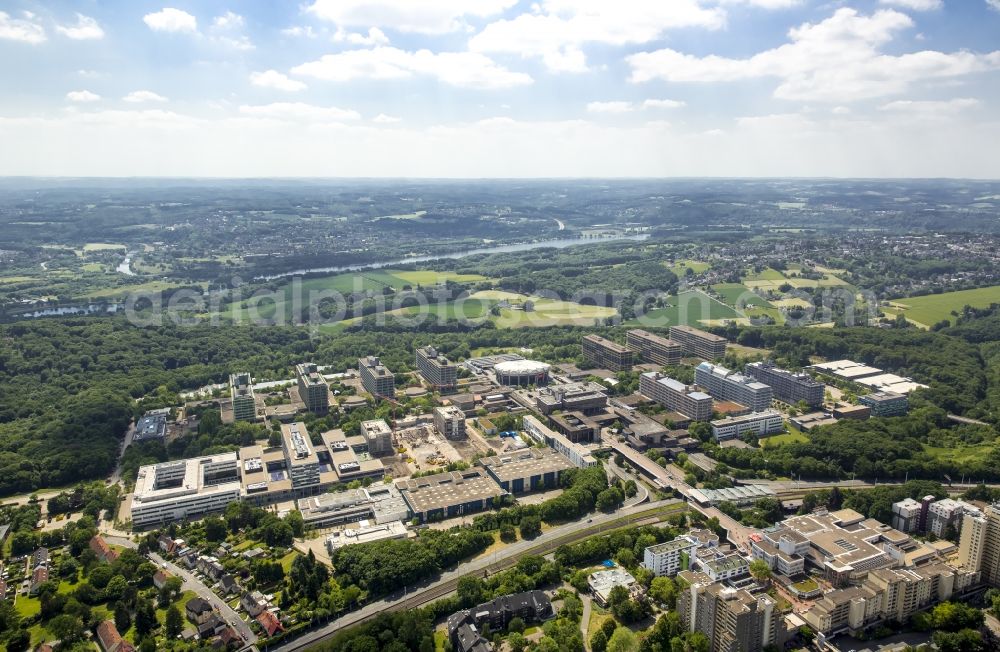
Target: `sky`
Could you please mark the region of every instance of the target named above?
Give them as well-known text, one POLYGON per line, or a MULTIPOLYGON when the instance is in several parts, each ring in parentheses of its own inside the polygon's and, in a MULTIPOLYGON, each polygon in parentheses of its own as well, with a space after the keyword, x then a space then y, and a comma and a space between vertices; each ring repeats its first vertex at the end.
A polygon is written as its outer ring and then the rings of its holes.
POLYGON ((83 0, 78 2, 2 0, 0 4, 0 175, 231 177, 943 177, 1000 178, 1000 0, 308 0, 297 2, 238 0, 83 0))

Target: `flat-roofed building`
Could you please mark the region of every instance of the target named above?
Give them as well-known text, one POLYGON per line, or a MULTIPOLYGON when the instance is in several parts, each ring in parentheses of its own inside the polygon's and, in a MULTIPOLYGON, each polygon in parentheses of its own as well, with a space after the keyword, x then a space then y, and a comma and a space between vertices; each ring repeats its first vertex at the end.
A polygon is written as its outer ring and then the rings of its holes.
POLYGON ((557 487, 560 475, 566 470, 575 467, 568 459, 551 448, 530 448, 492 457, 481 458, 478 462, 502 489, 513 495, 541 489, 557 487))
POLYGON ((383 365, 377 356, 366 356, 359 359, 359 370, 362 386, 372 396, 388 398, 395 398, 395 378, 393 373, 383 365))
POLYGON ((324 378, 319 372, 316 363, 301 363, 295 366, 299 395, 307 410, 316 414, 326 414, 329 409, 329 388, 324 378))
POLYGON ((339 482, 345 483, 355 480, 362 480, 366 478, 383 479, 385 471, 382 462, 372 456, 367 450, 367 443, 364 437, 358 436, 349 440, 341 429, 335 429, 322 434, 323 443, 329 452, 329 462, 331 470, 335 473, 339 482))
POLYGON ((710 360, 719 359, 725 357, 727 342, 726 338, 684 325, 670 326, 669 335, 671 340, 680 344, 685 354, 710 360))
POLYGON ((630 349, 617 343, 597 335, 592 334, 585 336, 582 340, 582 352, 585 359, 595 366, 608 369, 615 372, 631 370, 634 363, 634 352, 630 349))
POLYGON ((920 525, 923 513, 925 508, 924 504, 908 497, 900 501, 893 503, 892 510, 892 527, 902 532, 907 533, 917 532, 921 529, 920 525))
POLYGON ((771 387, 744 375, 708 362, 702 362, 695 369, 695 380, 698 385, 704 388, 712 397, 724 401, 732 401, 748 407, 754 412, 762 412, 770 408, 772 397, 772 391, 771 387))
POLYGON ((256 401, 252 383, 252 379, 249 373, 241 372, 230 375, 230 389, 232 401, 234 419, 240 421, 257 421, 256 401))
POLYGON ((824 403, 825 385, 804 373, 796 373, 776 367, 769 361, 748 363, 745 368, 746 374, 752 378, 771 387, 773 391, 774 398, 793 405, 803 402, 811 407, 819 407, 824 403))
POLYGON ((432 346, 427 346, 416 349, 415 358, 417 369, 426 381, 436 389, 440 391, 451 391, 457 386, 457 366, 432 346))
POLYGON ((964 501, 944 498, 930 504, 927 511, 926 526, 927 531, 939 538, 946 538, 949 528, 959 534, 962 526, 964 515, 982 516, 982 511, 973 505, 964 501))
POLYGON ((796 416, 790 418, 790 422, 801 431, 809 431, 817 427, 831 425, 837 423, 838 419, 828 413, 817 411, 796 416))
POLYGON ((132 441, 163 440, 166 434, 167 420, 170 412, 169 408, 148 411, 140 418, 136 425, 132 441))
POLYGON ((205 515, 223 511, 229 503, 240 499, 240 484, 239 463, 236 452, 231 452, 140 467, 134 489, 130 512, 133 526, 139 528, 154 525, 200 518, 205 515))
POLYGON ((373 420, 363 421, 360 425, 361 434, 365 439, 367 443, 369 453, 376 456, 381 456, 394 454, 392 430, 385 420, 381 419, 373 420))
POLYGON ((309 487, 317 487, 320 483, 320 466, 318 456, 312 445, 308 432, 304 423, 300 422, 289 424, 283 424, 281 428, 283 448, 288 465, 289 476, 294 490, 304 490, 309 487))
POLYGON ((641 329, 633 329, 626 332, 626 340, 628 347, 639 353, 643 360, 660 365, 674 365, 680 362, 682 355, 682 345, 675 341, 649 332, 641 329))
POLYGON ((645 372, 640 377, 640 393, 670 410, 678 412, 694 421, 707 421, 712 417, 713 405, 712 397, 695 386, 688 386, 676 380, 657 372, 645 372))
POLYGON ((704 573, 683 570, 679 575, 685 582, 688 588, 679 592, 677 608, 682 623, 687 631, 697 631, 703 633, 709 641, 709 651, 714 652, 762 652, 766 648, 778 645, 781 615, 775 600, 763 593, 755 596, 743 589, 730 588, 714 581, 704 573))
POLYGON ((765 561, 771 569, 785 576, 793 576, 805 572, 805 557, 809 554, 810 548, 809 540, 802 534, 792 529, 779 525, 761 531, 761 540, 751 539, 751 558, 765 561))
POLYGON ((549 415, 549 423, 554 429, 564 435, 571 441, 575 443, 586 443, 599 442, 601 427, 596 421, 580 412, 570 412, 549 415))
POLYGON ((543 414, 547 415, 557 411, 577 411, 586 414, 593 414, 603 411, 608 405, 608 391, 606 387, 597 383, 589 381, 584 381, 558 385, 554 385, 538 389, 531 395, 534 399, 536 409, 543 414))
POLYGON ((385 523, 370 525, 363 525, 358 528, 349 528, 334 532, 327 537, 326 546, 328 553, 332 555, 337 550, 348 545, 363 543, 368 543, 392 539, 403 539, 408 537, 408 531, 405 525, 399 520, 385 523))
POLYGON ((622 587, 629 590, 630 595, 635 591, 641 590, 634 577, 625 568, 611 568, 613 569, 596 571, 588 577, 588 585, 597 603, 602 607, 606 607, 612 590, 617 587, 622 587))
POLYGON ((871 410, 871 416, 876 417, 886 417, 903 416, 907 414, 908 410, 908 400, 905 395, 886 391, 884 392, 876 392, 858 397, 858 401, 863 405, 868 406, 871 410))
POLYGON ((507 494, 481 467, 460 471, 448 472, 412 479, 399 480, 395 483, 413 515, 422 522, 445 519, 481 511, 490 507, 494 499, 507 494))
POLYGON ((409 509, 398 489, 393 484, 377 482, 368 487, 322 494, 297 500, 297 505, 307 527, 321 528, 361 521, 369 521, 379 524, 405 520, 410 517, 409 509))
POLYGON ((839 404, 832 411, 833 418, 844 419, 865 420, 870 417, 870 408, 863 405, 839 404))
POLYGON ((435 427, 445 438, 453 440, 460 440, 466 438, 466 428, 465 413, 461 410, 454 406, 444 406, 442 407, 436 407, 433 412, 434 423, 435 427))
POLYGON ((748 433, 758 437, 781 433, 784 429, 783 417, 778 411, 769 409, 761 412, 754 412, 746 415, 730 417, 711 421, 712 434, 716 441, 721 442, 741 438, 748 433))
POLYGON ((672 540, 645 548, 642 565, 657 576, 673 576, 681 571, 690 569, 696 552, 700 545, 698 540, 692 537, 684 536, 679 536, 672 540))
POLYGON ((531 415, 525 415, 522 420, 523 431, 530 438, 535 441, 549 446, 568 459, 576 466, 580 468, 585 468, 598 465, 599 463, 589 450, 580 444, 572 442, 564 435, 549 428, 543 424, 535 417, 531 415))

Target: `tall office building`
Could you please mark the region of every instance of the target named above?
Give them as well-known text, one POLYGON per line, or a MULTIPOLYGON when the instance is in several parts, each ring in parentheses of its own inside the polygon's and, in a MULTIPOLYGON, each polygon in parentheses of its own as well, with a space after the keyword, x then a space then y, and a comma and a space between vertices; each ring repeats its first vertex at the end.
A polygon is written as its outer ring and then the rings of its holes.
POLYGON ((725 368, 708 362, 703 362, 695 368, 695 382, 702 387, 713 397, 719 400, 735 402, 748 407, 754 412, 761 412, 769 409, 772 398, 772 389, 767 385, 725 368))
POLYGON ((777 644, 781 616, 776 601, 765 594, 755 596, 743 589, 735 589, 713 581, 705 574, 682 570, 680 574, 688 584, 688 588, 679 593, 677 607, 682 623, 688 631, 700 631, 708 638, 710 652, 761 652, 765 647, 777 644))
POLYGON ((377 356, 367 356, 359 359, 359 371, 363 388, 372 395, 377 397, 394 398, 395 394, 395 385, 394 374, 383 365, 377 356))
POLYGON ((680 344, 686 354, 711 360, 725 357, 727 341, 724 337, 719 336, 684 325, 670 326, 670 339, 680 344))
POLYGON ((661 365, 673 365, 680 362, 682 355, 682 348, 679 343, 667 338, 653 334, 641 329, 627 330, 626 339, 628 347, 638 352, 645 361, 661 365))
POLYGON ((314 363, 301 363, 296 366, 296 371, 299 394, 308 411, 318 414, 326 414, 329 409, 329 389, 325 380, 314 363))
POLYGON ((980 571, 982 582, 993 587, 1000 587, 1000 502, 987 506, 984 516, 966 515, 963 520, 959 548, 959 559, 966 568, 980 571))
POLYGON ((454 406, 436 407, 433 412, 434 423, 437 430, 448 439, 458 440, 466 438, 466 430, 465 415, 463 411, 454 406))
POLYGON ((454 390, 457 383, 457 366, 432 346, 416 348, 415 359, 417 369, 426 381, 440 391, 454 390))
POLYGON ((796 404, 803 401, 811 407, 817 407, 822 405, 824 399, 825 385, 817 381, 807 374, 803 373, 796 373, 775 367, 771 361, 765 362, 754 362, 747 364, 745 370, 747 375, 754 379, 771 387, 775 398, 789 404, 796 404))
POLYGON ((600 368, 604 368, 615 372, 631 370, 634 362, 634 352, 630 349, 600 336, 594 334, 585 336, 582 340, 582 352, 585 358, 592 364, 600 368))
POLYGON ((252 379, 249 373, 242 372, 230 375, 230 387, 233 407, 234 419, 240 421, 256 421, 257 417, 256 408, 255 397, 252 385, 252 379))
POLYGON ((369 453, 374 456, 381 456, 393 453, 392 431, 386 421, 381 419, 365 421, 360 424, 361 434, 365 437, 368 447, 369 453))
POLYGON ((657 372, 648 372, 641 375, 639 390, 641 394, 662 405, 669 410, 678 412, 695 421, 707 421, 712 417, 713 403, 711 396, 692 386, 688 386, 678 381, 657 372))

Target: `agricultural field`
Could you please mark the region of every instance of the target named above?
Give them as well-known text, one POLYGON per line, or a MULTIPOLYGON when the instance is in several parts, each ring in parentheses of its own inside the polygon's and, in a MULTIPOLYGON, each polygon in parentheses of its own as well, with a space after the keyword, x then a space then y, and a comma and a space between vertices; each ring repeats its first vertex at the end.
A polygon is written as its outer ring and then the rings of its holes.
POLYGON ((86 243, 83 247, 82 251, 87 252, 92 252, 112 250, 123 250, 127 248, 125 244, 99 243, 86 243))
POLYGON ((763 308, 769 308, 774 307, 769 302, 755 293, 744 285, 735 283, 724 283, 711 286, 712 289, 719 294, 723 302, 737 309, 743 309, 748 303, 763 308))
POLYGON ((667 299, 668 307, 653 309, 641 318, 628 321, 627 326, 659 326, 680 325, 701 326, 720 323, 729 320, 746 323, 746 318, 731 307, 699 291, 689 291, 667 299))
POLYGON ((743 284, 754 291, 758 290, 765 291, 771 290, 776 291, 783 285, 787 284, 794 288, 837 287, 843 286, 850 287, 850 285, 834 274, 829 273, 833 270, 817 270, 824 274, 825 278, 817 280, 798 277, 799 270, 788 269, 786 274, 769 267, 757 273, 752 272, 743 277, 743 284))
POLYGON ((665 262, 664 265, 679 278, 684 278, 686 269, 690 268, 696 275, 705 272, 710 268, 710 264, 702 261, 685 259, 672 262, 674 263, 665 262))
POLYGON ((883 312, 893 316, 901 314, 914 324, 927 328, 943 320, 948 320, 953 324, 955 319, 951 312, 960 312, 966 305, 978 308, 988 307, 992 303, 1000 303, 1000 286, 987 287, 901 299, 891 302, 891 307, 883 308, 883 312))

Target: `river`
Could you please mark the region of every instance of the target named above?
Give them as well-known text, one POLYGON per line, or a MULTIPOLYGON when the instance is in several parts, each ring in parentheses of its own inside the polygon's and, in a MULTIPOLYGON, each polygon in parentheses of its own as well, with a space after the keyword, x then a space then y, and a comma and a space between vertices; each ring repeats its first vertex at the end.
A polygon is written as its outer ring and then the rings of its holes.
POLYGON ((477 248, 452 253, 416 256, 363 264, 300 269, 273 275, 255 276, 254 281, 263 280, 267 281, 287 277, 318 273, 337 273, 355 271, 366 269, 376 269, 408 264, 446 259, 455 259, 471 256, 524 251, 542 248, 563 248, 580 245, 627 240, 642 241, 650 238, 649 234, 637 234, 590 238, 569 238, 477 248))

